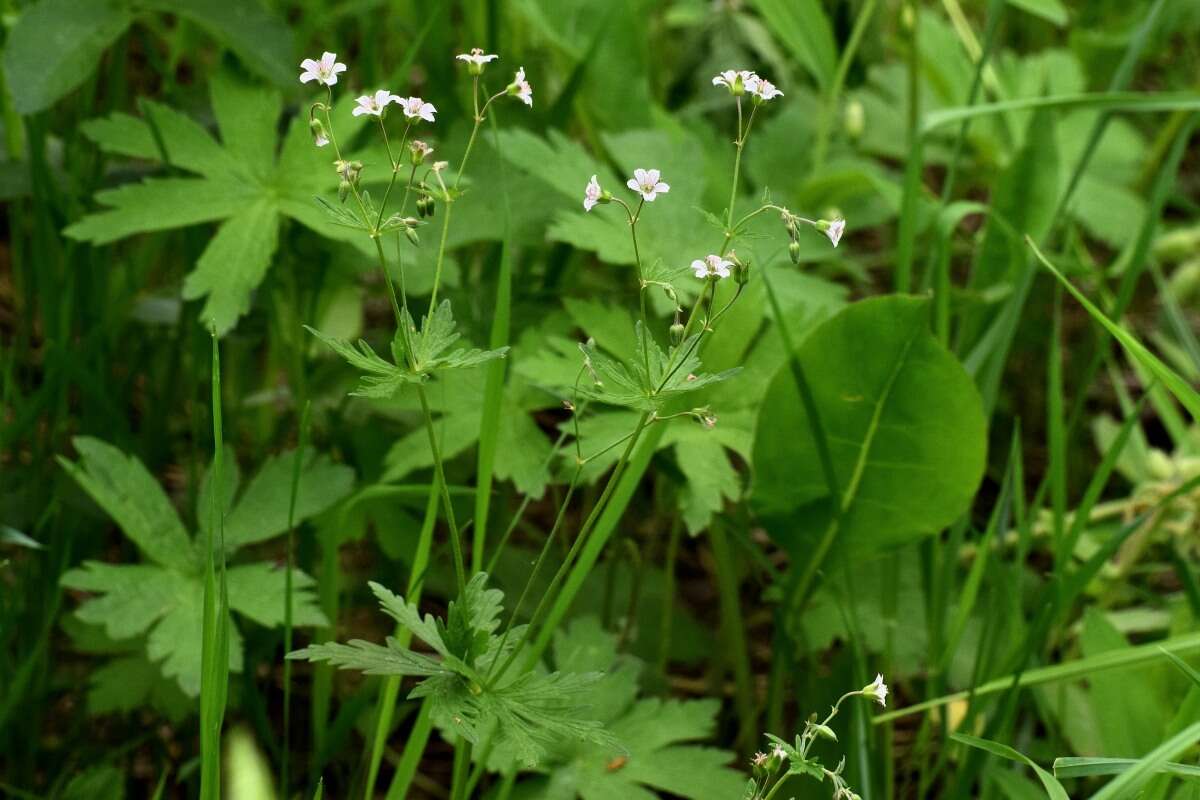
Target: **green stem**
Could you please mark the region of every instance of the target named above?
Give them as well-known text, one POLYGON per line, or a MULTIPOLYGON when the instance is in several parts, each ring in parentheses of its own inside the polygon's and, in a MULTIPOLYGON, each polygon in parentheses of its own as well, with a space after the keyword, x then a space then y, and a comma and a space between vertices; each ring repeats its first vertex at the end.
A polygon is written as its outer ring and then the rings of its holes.
MULTIPOLYGON (((537 627, 541 622, 547 606, 554 597, 576 556, 590 534, 622 476, 629 461, 630 456, 650 420, 650 412, 644 412, 639 418, 634 434, 619 459, 602 492, 582 526, 573 544, 536 607, 522 640, 502 666, 493 682, 498 681, 519 655, 524 652, 525 648, 537 627)), ((534 651, 526 657, 532 666, 539 654, 534 651)))
MULTIPOLYGON (((582 471, 582 463, 576 469, 570 481, 567 492, 560 506, 552 527, 527 579, 523 590, 512 610, 508 620, 497 652, 503 653, 510 633, 517 617, 555 540, 564 520, 566 511, 577 487, 582 471)), ((487 678, 490 678, 498 663, 498 658, 489 669, 487 678)))
MULTIPOLYGON (((435 477, 430 489, 405 594, 407 602, 419 605, 432 546, 433 533, 436 526, 438 502, 440 495, 439 481, 435 477)), ((389 676, 384 682, 377 705, 376 723, 363 799, 372 800, 386 740, 391 726, 402 678, 398 676, 389 676)), ((428 708, 423 704, 419 715, 406 744, 402 765, 410 758, 409 747, 416 747, 415 741, 424 741, 420 736, 422 723, 425 725, 425 739, 428 735, 429 719, 428 708)), ((396 638, 400 646, 407 646, 413 636, 410 629, 397 625, 396 638)), ((391 798, 405 772, 403 766, 397 768, 387 796, 391 798)), ((403 797, 407 792, 407 783, 395 795, 403 797)))
POLYGON ((877 0, 866 0, 859 12, 849 38, 840 59, 824 105, 818 127, 813 159, 814 172, 820 170, 825 161, 833 121, 836 115, 838 101, 851 63, 860 44, 866 28, 874 13, 877 0))
POLYGON ((440 487, 443 507, 450 530, 455 572, 458 589, 462 591, 466 584, 465 565, 460 531, 457 525, 444 471, 442 456, 435 432, 432 414, 424 386, 418 383, 417 389, 435 468, 435 475, 440 487))
MULTIPOLYGON (((311 401, 305 403, 300 423, 298 447, 294 458, 287 524, 288 528, 285 581, 284 624, 284 654, 290 653, 293 648, 293 635, 294 601, 293 594, 295 559, 295 512, 299 491, 301 467, 307 444, 311 405, 311 401)), ((291 688, 292 660, 284 659, 283 696, 283 741, 280 776, 280 797, 289 797, 290 772, 291 688)))
MULTIPOLYGON (((379 230, 383 220, 388 199, 397 179, 399 172, 399 165, 392 151, 386 128, 381 115, 379 122, 391 166, 391 176, 380 205, 378 216, 375 223, 375 231, 379 230)), ((407 140, 412 123, 410 119, 406 125, 399 149, 402 153, 407 140)))

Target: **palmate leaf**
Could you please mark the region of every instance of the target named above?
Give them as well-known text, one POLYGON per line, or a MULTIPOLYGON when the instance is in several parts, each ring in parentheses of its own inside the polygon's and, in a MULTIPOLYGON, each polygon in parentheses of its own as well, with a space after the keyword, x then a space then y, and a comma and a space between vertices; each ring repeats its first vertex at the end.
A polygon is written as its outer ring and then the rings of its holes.
POLYGON ((614 741, 600 723, 584 713, 584 697, 602 677, 599 673, 531 672, 491 677, 488 672, 495 662, 511 653, 523 636, 524 627, 513 628, 507 638, 497 635, 502 609, 502 592, 487 588, 487 574, 477 572, 449 607, 446 621, 421 614, 416 606, 378 584, 370 584, 384 611, 434 651, 435 655, 414 652, 390 637, 384 646, 362 641, 313 645, 288 654, 287 658, 326 662, 344 669, 357 669, 371 674, 421 677, 408 696, 428 699, 431 720, 441 728, 475 743, 491 736, 495 745, 525 766, 535 766, 551 748, 568 741, 586 741, 613 747, 614 741))
POLYGON ((494 350, 464 349, 448 350, 461 336, 456 328, 449 300, 443 300, 438 307, 424 318, 422 328, 418 332, 408 311, 402 311, 402 323, 410 334, 406 337, 397 336, 395 348, 404 353, 406 340, 411 347, 412 362, 417 373, 426 374, 439 370, 463 368, 477 365, 506 355, 509 348, 505 347, 494 350))
POLYGON ((358 387, 352 394, 356 396, 375 399, 387 399, 393 397, 406 383, 420 383, 420 377, 380 357, 366 341, 360 339, 355 346, 327 335, 309 326, 305 326, 306 329, 362 373, 358 387))
POLYGON ((624 363, 594 348, 585 349, 598 381, 590 386, 580 384, 580 394, 597 401, 646 411, 657 411, 675 397, 701 389, 736 375, 741 368, 735 368, 716 373, 698 373, 701 362, 696 352, 699 334, 688 337, 676 349, 677 356, 668 356, 650 336, 643 336, 642 324, 638 322, 635 327, 636 333, 635 354, 631 361, 624 363))
MULTIPOLYGON (((609 742, 583 741, 577 736, 553 748, 549 760, 540 768, 552 776, 526 779, 519 784, 515 797, 536 797, 552 791, 555 798, 653 798, 657 791, 692 800, 725 800, 741 796, 745 777, 728 766, 734 754, 693 743, 713 737, 719 704, 716 700, 682 701, 653 698, 637 700, 640 662, 632 657, 617 655, 616 636, 604 631, 596 617, 583 617, 556 635, 554 650, 555 666, 573 672, 591 671, 605 676, 579 691, 576 702, 585 702, 605 721, 616 746, 609 742)), ((493 758, 488 765, 496 770, 509 768, 502 758, 493 758)))
MULTIPOLYGON (((153 562, 141 564, 109 564, 90 560, 62 575, 62 586, 91 594, 78 609, 79 620, 100 626, 109 638, 130 645, 121 652, 127 656, 138 651, 187 695, 196 697, 200 692, 204 586, 202 561, 196 557, 196 546, 158 485, 138 460, 99 440, 82 437, 74 441, 81 458, 78 464, 63 460, 63 466, 153 562)), ((226 516, 226 545, 231 555, 242 546, 276 536, 285 530, 294 459, 303 459, 295 517, 298 522, 324 511, 352 489, 353 471, 307 451, 270 458, 252 479, 236 503, 237 468, 225 470, 219 499, 226 516)), ((226 573, 230 607, 243 617, 271 628, 284 622, 286 571, 270 562, 231 565, 226 573)), ((317 603, 314 580, 302 572, 293 572, 293 622, 300 627, 327 623, 317 603)), ((241 636, 236 626, 230 626, 229 668, 240 671, 242 664, 241 636)), ((208 509, 215 488, 206 476, 200 493, 208 509)), ((200 520, 202 528, 213 523, 206 513, 200 520)))
POLYGON ((362 339, 355 346, 328 336, 313 328, 306 326, 309 331, 364 374, 354 395, 377 399, 391 399, 406 383, 420 383, 436 372, 472 367, 506 355, 508 346, 494 350, 466 349, 448 350, 460 337, 455 325, 449 300, 444 300, 435 311, 425 317, 422 330, 417 329, 407 309, 401 311, 401 331, 397 332, 392 344, 393 363, 382 358, 362 339))
MULTIPOLYGON (((332 193, 334 182, 327 154, 314 147, 304 118, 292 121, 280 149, 277 131, 283 100, 277 91, 254 86, 223 70, 211 81, 211 100, 222 141, 184 114, 150 101, 144 102, 146 120, 120 113, 84 124, 84 133, 106 152, 147 160, 165 160, 170 166, 194 174, 188 177, 152 178, 99 192, 95 197, 103 208, 75 222, 63 231, 67 236, 96 244, 111 243, 142 232, 166 230, 209 222, 221 223, 183 285, 184 299, 205 299, 201 322, 214 325, 219 334, 227 333, 250 308, 253 292, 262 281, 274 257, 281 222, 288 217, 328 237, 355 242, 365 251, 370 244, 360 231, 342 227, 313 210, 313 197, 332 193)), ((339 134, 350 141, 364 122, 343 112, 352 101, 348 98, 332 112, 339 118, 339 134)), ((196 9, 211 4, 194 2, 196 9)))

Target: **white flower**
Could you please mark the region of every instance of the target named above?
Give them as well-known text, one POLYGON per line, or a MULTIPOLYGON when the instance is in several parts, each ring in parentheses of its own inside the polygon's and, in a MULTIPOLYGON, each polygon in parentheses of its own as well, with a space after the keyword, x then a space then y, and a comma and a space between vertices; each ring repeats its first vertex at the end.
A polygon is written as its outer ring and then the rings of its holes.
POLYGON ((627 180, 627 186, 632 190, 641 194, 646 202, 654 201, 658 193, 667 193, 670 189, 670 185, 660 180, 661 172, 657 169, 648 170, 639 168, 634 170, 634 178, 627 180))
POLYGON ((719 255, 711 254, 702 259, 695 260, 690 264, 696 278, 706 279, 710 277, 725 278, 731 274, 732 262, 723 258, 719 255))
POLYGON ((768 756, 764 753, 757 751, 751 761, 752 765, 756 767, 761 767, 767 762, 768 756))
POLYGON ((387 90, 381 89, 376 91, 373 96, 369 95, 360 96, 356 101, 358 105, 352 110, 353 116, 369 115, 382 116, 384 110, 388 104, 401 100, 387 90))
POLYGON ((396 98, 396 100, 401 106, 404 114, 407 118, 412 119, 418 118, 432 123, 435 119, 436 108, 430 103, 424 101, 418 97, 410 97, 406 98, 396 98))
POLYGON ((832 243, 836 249, 844 232, 845 224, 845 220, 839 217, 823 226, 822 230, 832 243))
POLYGON ((469 64, 481 67, 492 60, 499 57, 495 54, 484 54, 483 50, 479 48, 472 48, 469 53, 456 55, 456 59, 466 62, 469 64))
POLYGON ((526 78, 523 66, 516 71, 513 82, 506 89, 507 94, 515 96, 528 106, 532 107, 532 88, 526 78))
POLYGON ((886 697, 888 693, 888 687, 884 682, 881 674, 877 674, 875 680, 870 684, 862 689, 860 693, 865 697, 876 700, 882 706, 886 706, 886 697))
POLYGON ((787 759, 787 753, 781 745, 776 744, 772 751, 771 756, 778 759, 783 760, 787 759))
POLYGON ((592 175, 585 189, 585 197, 583 201, 583 205, 585 212, 589 212, 597 204, 601 201, 603 191, 598 182, 596 175, 592 175))
POLYGON ((751 86, 758 79, 754 72, 746 70, 724 70, 712 79, 712 85, 717 86, 726 86, 732 94, 739 95, 748 89, 752 91, 751 86))
POLYGON ((754 81, 746 83, 748 90, 754 95, 756 100, 760 102, 768 101, 777 97, 783 96, 784 93, 778 89, 775 85, 764 79, 754 75, 754 81))
POLYGON ((303 70, 299 77, 302 84, 315 80, 328 86, 334 86, 337 82, 337 75, 346 70, 346 64, 336 62, 336 54, 326 51, 320 60, 306 59, 302 61, 300 65, 303 70))

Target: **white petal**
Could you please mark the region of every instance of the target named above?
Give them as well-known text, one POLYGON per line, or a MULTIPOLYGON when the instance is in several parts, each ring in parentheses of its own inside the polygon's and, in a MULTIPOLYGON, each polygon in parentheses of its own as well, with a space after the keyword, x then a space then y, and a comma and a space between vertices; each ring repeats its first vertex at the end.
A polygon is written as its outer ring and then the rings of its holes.
POLYGON ((644 184, 648 182, 647 178, 648 174, 647 170, 640 168, 636 168, 634 171, 634 176, 638 184, 644 184))
POLYGON ((645 171, 645 182, 649 184, 657 184, 661 176, 660 170, 656 169, 650 169, 645 171))
POLYGON ((670 190, 670 185, 662 181, 656 183, 654 187, 654 191, 664 193, 668 193, 670 190))
POLYGON ((631 177, 626 183, 627 187, 632 190, 640 193, 641 189, 639 184, 637 180, 631 177))

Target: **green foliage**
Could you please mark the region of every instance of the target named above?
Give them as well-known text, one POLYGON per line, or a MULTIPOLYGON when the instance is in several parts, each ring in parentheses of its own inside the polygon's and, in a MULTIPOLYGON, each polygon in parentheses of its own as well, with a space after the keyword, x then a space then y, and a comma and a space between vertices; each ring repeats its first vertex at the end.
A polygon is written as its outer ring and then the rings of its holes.
MULTIPOLYGON (((194 174, 188 177, 156 177, 99 192, 96 199, 107 209, 87 216, 65 229, 66 236, 102 245, 140 233, 213 222, 221 223, 183 284, 184 299, 206 298, 200 319, 224 335, 250 308, 252 292, 260 285, 275 255, 281 222, 287 217, 332 238, 357 240, 363 238, 326 220, 312 199, 330 191, 330 166, 313 145, 304 119, 292 121, 280 147, 276 131, 283 100, 278 92, 245 82, 228 71, 221 71, 211 81, 211 100, 222 138, 220 144, 201 124, 170 108, 147 100, 145 120, 119 112, 84 125, 84 133, 106 152, 161 162, 194 174)), ((362 124, 345 112, 344 135, 351 136, 362 124)), ((334 113, 344 112, 349 103, 341 103, 334 113)))
POLYGON ((477 745, 486 732, 492 745, 524 765, 533 767, 543 759, 547 748, 559 742, 580 740, 609 745, 612 740, 599 723, 585 717, 583 703, 590 687, 602 677, 598 673, 493 674, 493 670, 504 663, 523 636, 524 627, 513 628, 506 636, 498 635, 503 592, 486 588, 487 575, 478 572, 465 587, 459 599, 450 603, 445 620, 426 614, 423 619, 417 607, 376 583, 369 584, 384 611, 402 627, 434 651, 432 656, 411 650, 392 636, 384 646, 361 640, 313 645, 289 654, 287 658, 326 662, 343 669, 355 669, 371 675, 417 676, 421 678, 408 697, 427 699, 433 723, 477 745))
MULTIPOLYGON (((144 655, 191 697, 200 693, 200 638, 204 591, 204 557, 195 540, 189 537, 165 494, 138 460, 99 440, 79 436, 74 441, 80 462, 59 459, 63 467, 101 508, 107 512, 147 559, 145 564, 112 564, 90 561, 62 575, 63 586, 96 595, 84 601, 76 613, 81 621, 102 627, 109 638, 120 641, 144 637, 144 655)), ((236 475, 227 480, 222 500, 228 515, 226 549, 231 556, 244 545, 269 539, 284 531, 277 521, 286 517, 294 452, 269 460, 251 481, 237 503, 233 502, 237 484, 236 475)), ((265 561, 229 566, 227 574, 230 609, 270 628, 282 624, 284 611, 284 571, 265 561)), ((327 509, 350 491, 353 471, 309 452, 304 455, 298 519, 309 518, 327 509)), ((296 625, 320 625, 326 622, 313 597, 314 579, 298 571, 295 575, 293 599, 296 625)), ((237 628, 229 626, 229 668, 242 669, 242 640, 237 628)), ((201 498, 214 491, 206 477, 201 498)), ((200 526, 212 523, 201 515, 200 526)))
MULTIPOLYGON (((986 445, 985 424, 976 390, 961 366, 934 338, 928 328, 928 300, 897 296, 862 301, 850 306, 813 331, 796 353, 812 386, 820 422, 828 440, 841 495, 840 547, 861 556, 903 544, 946 526, 965 511, 982 476, 986 445)), ((780 521, 769 529, 782 544, 796 551, 805 546, 799 529, 786 523, 790 514, 817 521, 832 514, 831 500, 792 374, 785 367, 773 379, 758 420, 754 456, 756 471, 754 501, 761 510, 780 521)))
MULTIPOLYGON (((566 671, 600 672, 605 676, 588 690, 583 700, 598 714, 621 747, 587 742, 560 742, 540 769, 547 775, 519 782, 514 797, 551 797, 560 800, 601 797, 642 798, 659 791, 690 800, 723 800, 738 796, 744 778, 728 766, 732 753, 695 744, 713 737, 718 704, 712 700, 665 700, 639 696, 639 676, 643 667, 637 659, 618 654, 616 636, 603 630, 596 617, 581 617, 557 633, 553 650, 555 668, 566 671)), ((501 768, 505 760, 501 756, 492 760, 493 767, 501 768)))
POLYGON ((396 333, 392 343, 393 364, 378 356, 368 343, 361 340, 355 345, 344 343, 307 326, 309 331, 364 374, 354 395, 376 399, 393 398, 405 384, 421 383, 435 373, 473 367, 504 356, 509 347, 492 350, 458 348, 453 350, 448 349, 461 337, 455 325, 449 300, 444 300, 432 313, 426 316, 419 332, 406 308, 401 311, 401 330, 396 333))
POLYGON ((281 20, 255 0, 102 0, 80 3, 69 0, 39 0, 26 9, 18 18, 4 53, 4 67, 17 113, 32 114, 44 110, 84 82, 95 69, 105 51, 126 32, 139 13, 158 12, 176 14, 203 27, 238 54, 249 68, 279 84, 291 79, 292 36, 281 20))

